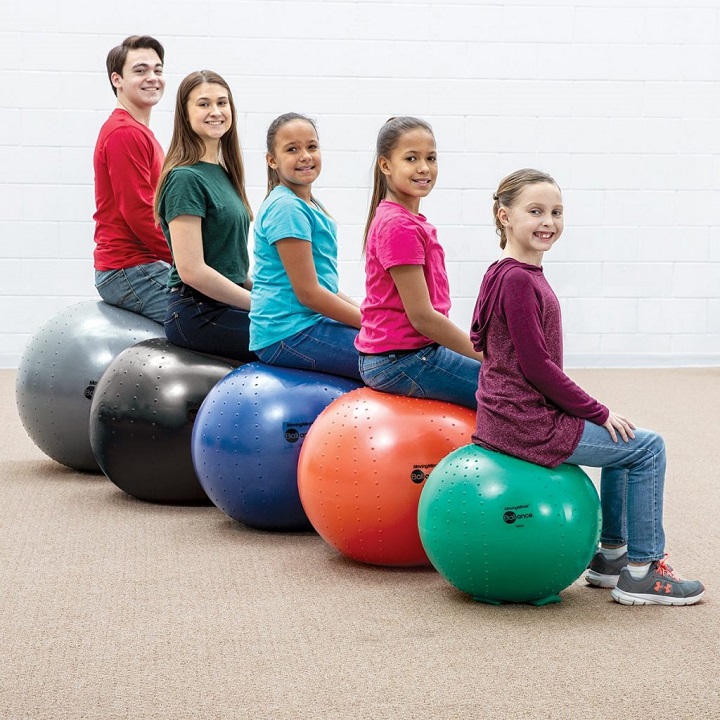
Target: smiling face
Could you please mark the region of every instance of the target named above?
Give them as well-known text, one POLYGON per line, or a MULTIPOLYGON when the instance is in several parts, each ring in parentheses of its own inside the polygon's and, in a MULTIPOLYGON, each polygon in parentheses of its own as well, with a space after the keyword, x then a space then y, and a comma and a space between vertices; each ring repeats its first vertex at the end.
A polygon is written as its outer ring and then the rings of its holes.
POLYGON ((117 92, 118 103, 134 116, 138 115, 149 118, 150 110, 161 100, 165 86, 165 79, 163 73, 163 64, 155 50, 148 48, 141 48, 128 51, 122 73, 113 72, 110 79, 117 92))
POLYGON ((432 134, 423 128, 417 128, 401 134, 397 144, 388 157, 382 155, 378 160, 379 169, 385 175, 388 191, 385 198, 401 205, 413 213, 418 214, 420 200, 428 195, 436 182, 438 170, 435 140, 432 134))
POLYGON ((504 255, 529 264, 540 265, 544 254, 559 238, 564 228, 562 198, 559 188, 552 182, 541 182, 527 185, 518 195, 513 205, 509 208, 501 205, 498 211, 498 219, 504 228, 507 239, 504 255))
POLYGON ((316 131, 312 123, 302 119, 294 119, 280 126, 275 136, 273 151, 268 153, 266 157, 268 165, 277 172, 280 183, 287 187, 304 200, 309 201, 311 197, 312 185, 319 175, 322 167, 322 162, 319 142, 316 131))
POLYGON ((223 85, 203 82, 196 86, 189 94, 186 106, 188 121, 192 129, 203 141, 207 149, 216 152, 221 137, 231 129, 233 120, 228 91, 223 85))

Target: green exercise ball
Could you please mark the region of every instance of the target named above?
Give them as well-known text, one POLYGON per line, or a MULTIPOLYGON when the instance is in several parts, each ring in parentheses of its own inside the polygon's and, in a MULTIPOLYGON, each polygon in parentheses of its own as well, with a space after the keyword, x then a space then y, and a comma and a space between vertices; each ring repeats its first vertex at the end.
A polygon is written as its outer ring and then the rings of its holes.
POLYGON ((453 451, 439 462, 427 479, 419 500, 418 519, 421 542, 432 564, 452 585, 482 602, 500 604, 505 602, 543 605, 560 601, 559 592, 576 580, 587 567, 596 549, 600 533, 601 513, 597 491, 587 474, 577 466, 566 464, 550 469, 471 444, 453 451))

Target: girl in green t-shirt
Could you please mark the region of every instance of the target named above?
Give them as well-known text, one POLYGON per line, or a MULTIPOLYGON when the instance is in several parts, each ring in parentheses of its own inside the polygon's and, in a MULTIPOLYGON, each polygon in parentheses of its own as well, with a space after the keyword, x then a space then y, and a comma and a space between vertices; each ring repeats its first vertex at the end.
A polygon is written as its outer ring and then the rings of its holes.
POLYGON ((166 337, 171 343, 190 349, 245 361, 255 359, 255 355, 248 349, 249 337, 250 280, 247 241, 252 212, 245 192, 244 169, 235 118, 235 107, 229 86, 217 73, 204 70, 191 73, 181 83, 177 94, 173 134, 159 181, 155 204, 155 212, 172 252, 173 262, 169 277, 170 299, 165 320, 166 337))

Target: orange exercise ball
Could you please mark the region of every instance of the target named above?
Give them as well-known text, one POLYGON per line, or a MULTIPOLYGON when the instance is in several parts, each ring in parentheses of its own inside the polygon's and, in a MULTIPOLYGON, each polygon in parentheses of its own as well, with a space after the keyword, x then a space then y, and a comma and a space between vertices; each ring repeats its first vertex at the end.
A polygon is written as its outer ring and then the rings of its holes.
POLYGON ((470 409, 442 401, 411 398, 378 392, 364 387, 345 394, 334 401, 320 413, 307 433, 298 461, 298 489, 305 513, 315 529, 325 541, 347 557, 366 563, 387 566, 421 566, 430 564, 420 539, 417 520, 419 499, 426 478, 438 462, 452 451, 469 443, 475 424, 475 413, 470 409))

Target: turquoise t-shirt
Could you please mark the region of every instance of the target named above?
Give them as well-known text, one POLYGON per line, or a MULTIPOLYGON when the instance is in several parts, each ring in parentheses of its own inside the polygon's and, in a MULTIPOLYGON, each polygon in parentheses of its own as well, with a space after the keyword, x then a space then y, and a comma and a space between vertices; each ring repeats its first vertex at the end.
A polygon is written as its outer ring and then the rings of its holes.
MULTIPOLYGON (((168 223, 180 215, 200 216, 204 259, 207 264, 238 285, 242 284, 247 279, 249 267, 248 243, 249 223, 249 213, 222 166, 200 161, 197 165, 177 167, 170 172, 163 186, 159 204, 161 227, 172 252, 172 246, 168 223)), ((182 282, 173 263, 168 280, 168 288, 176 287, 182 282)))
POLYGON ((313 259, 320 285, 333 293, 338 293, 337 248, 337 230, 335 221, 317 206, 306 202, 298 197, 287 187, 279 185, 265 198, 256 218, 254 228, 254 267, 250 316, 250 350, 259 350, 291 336, 317 323, 323 316, 301 304, 294 292, 275 245, 278 241, 289 237, 311 242, 313 259))

